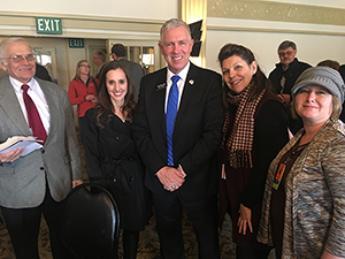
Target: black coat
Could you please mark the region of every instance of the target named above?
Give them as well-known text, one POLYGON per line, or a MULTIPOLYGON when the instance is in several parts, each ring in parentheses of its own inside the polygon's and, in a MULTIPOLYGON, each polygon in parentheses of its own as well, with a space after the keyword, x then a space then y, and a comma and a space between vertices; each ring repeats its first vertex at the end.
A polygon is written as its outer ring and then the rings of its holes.
POLYGON ((87 126, 83 135, 84 139, 87 169, 90 181, 94 181, 103 185, 113 194, 119 208, 121 225, 125 229, 135 231, 143 229, 147 221, 150 214, 148 192, 144 186, 144 171, 142 163, 138 156, 135 145, 131 136, 131 124, 128 122, 124 122, 114 114, 107 114, 109 120, 103 128, 96 124, 96 109, 91 109, 86 113, 87 126))
POLYGON ((284 71, 281 63, 277 63, 275 68, 269 75, 269 80, 271 81, 273 90, 275 93, 279 93, 290 94, 291 90, 300 74, 305 70, 311 67, 312 66, 308 64, 300 61, 296 58, 295 59, 291 64, 290 62, 288 69, 284 71), (281 84, 281 80, 284 75, 286 79, 283 90, 281 84))

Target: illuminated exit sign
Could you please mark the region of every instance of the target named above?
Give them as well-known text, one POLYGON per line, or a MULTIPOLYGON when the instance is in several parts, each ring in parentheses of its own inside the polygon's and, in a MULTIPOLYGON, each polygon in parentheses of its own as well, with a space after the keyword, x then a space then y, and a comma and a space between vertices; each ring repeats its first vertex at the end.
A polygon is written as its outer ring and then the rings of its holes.
POLYGON ((36 30, 38 34, 62 34, 62 21, 60 18, 48 17, 36 17, 36 30))

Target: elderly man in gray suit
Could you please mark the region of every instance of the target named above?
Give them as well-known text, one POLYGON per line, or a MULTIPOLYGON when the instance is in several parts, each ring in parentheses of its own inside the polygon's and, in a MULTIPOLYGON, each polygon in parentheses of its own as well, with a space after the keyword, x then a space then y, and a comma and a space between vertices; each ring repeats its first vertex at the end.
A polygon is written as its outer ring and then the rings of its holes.
POLYGON ((59 237, 59 223, 61 211, 61 202, 67 195, 71 189, 81 183, 79 152, 70 104, 64 90, 52 83, 35 78, 35 57, 28 42, 22 38, 9 38, 0 43, 0 54, 1 62, 9 75, 0 79, 0 143, 13 136, 35 136, 43 142, 43 148, 35 151, 25 156, 21 156, 22 149, 16 149, 0 155, 0 208, 14 248, 17 259, 39 259, 37 243, 41 216, 43 213, 49 228, 53 258, 69 259, 59 237))

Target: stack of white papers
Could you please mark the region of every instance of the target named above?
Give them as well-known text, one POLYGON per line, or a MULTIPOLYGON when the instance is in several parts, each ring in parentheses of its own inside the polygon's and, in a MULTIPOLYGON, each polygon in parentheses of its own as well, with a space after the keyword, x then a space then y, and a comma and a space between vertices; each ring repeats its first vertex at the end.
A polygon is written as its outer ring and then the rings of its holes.
POLYGON ((19 148, 23 149, 21 156, 24 156, 38 149, 42 148, 42 144, 38 143, 35 137, 29 136, 28 137, 22 136, 15 136, 7 139, 4 143, 0 144, 0 154, 19 148))

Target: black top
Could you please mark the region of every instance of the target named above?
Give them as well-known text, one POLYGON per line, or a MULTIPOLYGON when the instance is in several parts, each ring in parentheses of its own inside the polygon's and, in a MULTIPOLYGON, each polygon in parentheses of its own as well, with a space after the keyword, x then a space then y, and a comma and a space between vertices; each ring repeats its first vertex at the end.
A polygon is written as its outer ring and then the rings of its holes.
MULTIPOLYGON (((270 93, 266 93, 256 109, 254 127, 253 150, 252 149, 253 161, 253 168, 233 168, 228 166, 226 162, 227 153, 224 150, 224 158, 226 173, 226 180, 222 182, 220 192, 220 200, 219 209, 221 219, 225 212, 229 212, 231 216, 233 224, 233 240, 238 244, 248 244, 248 242, 255 242, 257 227, 259 222, 262 199, 269 165, 279 151, 288 141, 288 131, 287 133, 288 123, 287 114, 283 105, 270 93), (237 222, 239 213, 238 212, 240 203, 252 210, 252 222, 254 233, 250 235, 249 230, 246 236, 238 234, 237 222)), ((231 133, 231 125, 234 123, 237 106, 231 104, 226 116, 230 116, 229 131, 225 135, 225 144, 231 133)))
MULTIPOLYGON (((285 182, 286 178, 290 171, 294 163, 304 149, 308 145, 303 145, 299 146, 298 144, 291 149, 284 155, 279 163, 280 166, 283 162, 285 168, 278 188, 277 190, 272 188, 272 191, 270 211, 271 218, 270 219, 272 230, 272 235, 273 241, 276 251, 278 258, 281 258, 283 239, 285 202, 286 198, 285 189, 285 182)), ((278 173, 278 169, 276 173, 278 173)))
POLYGON ((110 118, 103 128, 96 123, 96 108, 92 108, 86 114, 86 126, 83 134, 84 140, 87 169, 87 171, 91 181, 95 181, 105 186, 113 195, 119 207, 122 225, 125 229, 136 230, 142 229, 147 221, 149 214, 149 208, 147 191, 144 185, 144 170, 140 159, 137 152, 136 147, 131 135, 131 123, 123 121, 113 113, 109 113, 102 115, 110 118))
POLYGON ((37 63, 36 64, 36 71, 35 76, 43 80, 49 81, 51 82, 53 81, 50 75, 49 74, 49 73, 45 67, 37 63))
POLYGON ((296 57, 293 62, 289 64, 289 66, 287 70, 283 70, 283 67, 281 63, 277 63, 275 68, 269 75, 269 80, 271 81, 273 90, 275 93, 279 93, 290 94, 291 90, 300 74, 306 69, 311 67, 312 66, 306 63, 302 62, 300 62, 296 57), (282 77, 285 77, 285 83, 282 88, 281 84, 281 81, 282 77))
POLYGON ((244 192, 241 201, 246 207, 251 207, 262 200, 268 169, 271 162, 280 150, 289 140, 287 128, 288 128, 288 120, 284 106, 278 101, 274 99, 269 99, 267 100, 263 100, 262 104, 258 107, 255 118, 253 149, 253 166, 247 187, 244 192))

